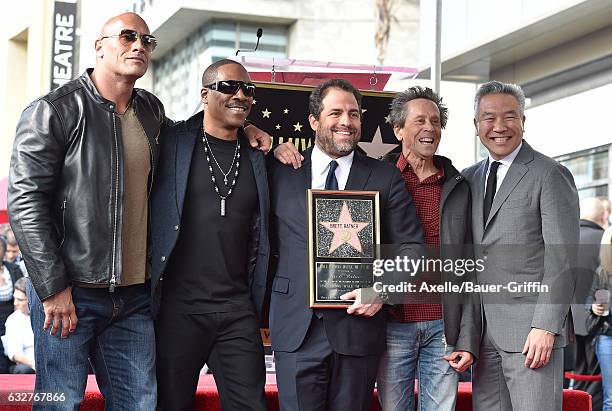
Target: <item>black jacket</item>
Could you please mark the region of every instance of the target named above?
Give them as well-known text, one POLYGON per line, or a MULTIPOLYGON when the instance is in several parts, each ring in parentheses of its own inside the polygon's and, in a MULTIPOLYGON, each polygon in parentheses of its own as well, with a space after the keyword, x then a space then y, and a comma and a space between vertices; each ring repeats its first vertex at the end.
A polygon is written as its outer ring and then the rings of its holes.
MULTIPOLYGON (((120 118, 115 115, 115 105, 99 94, 90 78, 91 68, 79 78, 69 82, 33 102, 24 110, 18 123, 9 172, 8 210, 11 226, 19 243, 29 275, 40 298, 45 299, 65 289, 72 281, 109 286, 122 283, 122 229, 123 162, 120 118)), ((144 90, 134 89, 132 104, 147 137, 151 156, 151 182, 156 172, 158 155, 158 138, 161 122, 165 121, 163 106, 157 98, 144 90)))
POLYGON ((576 270, 576 290, 574 294, 574 301, 571 307, 575 334, 583 336, 588 334, 585 326, 587 319, 587 314, 583 307, 590 293, 594 275, 599 265, 599 257, 600 245, 604 230, 601 226, 594 222, 586 219, 580 219, 580 244, 578 248, 578 264, 576 270))
MULTIPOLYGON (((152 311, 155 316, 159 311, 164 273, 171 254, 177 242, 181 226, 190 223, 181 220, 182 211, 188 183, 191 160, 203 119, 203 111, 184 121, 162 128, 161 149, 162 153, 158 176, 152 195, 151 205, 152 215, 150 245, 152 260, 151 280, 153 297, 152 302, 152 311)), ((260 318, 265 294, 269 255, 268 226, 269 202, 268 184, 265 161, 263 152, 253 149, 249 147, 249 156, 256 182, 259 206, 255 211, 250 233, 247 269, 252 300, 260 318)))
POLYGON ((612 275, 608 273, 600 266, 593 276, 593 280, 591 288, 584 307, 587 311, 586 328, 592 335, 603 335, 612 336, 612 313, 610 313, 606 316, 598 316, 594 314, 591 309, 593 304, 596 302, 595 295, 598 290, 607 290, 612 294, 612 275))
MULTIPOLYGON (((441 164, 444 170, 444 177, 440 208, 440 259, 469 259, 473 258, 471 222, 471 197, 470 188, 467 181, 452 164, 451 160, 435 154, 434 158, 437 164, 441 164)), ((479 348, 482 329, 482 317, 478 295, 477 293, 468 295, 442 294, 445 335, 447 343, 455 346, 456 351, 468 351, 477 357, 479 353, 479 348)), ((443 281, 458 284, 464 281, 475 281, 474 277, 467 274, 460 276, 450 273, 443 275, 443 281)), ((395 165, 399 157, 399 153, 392 153, 382 159, 395 165)))

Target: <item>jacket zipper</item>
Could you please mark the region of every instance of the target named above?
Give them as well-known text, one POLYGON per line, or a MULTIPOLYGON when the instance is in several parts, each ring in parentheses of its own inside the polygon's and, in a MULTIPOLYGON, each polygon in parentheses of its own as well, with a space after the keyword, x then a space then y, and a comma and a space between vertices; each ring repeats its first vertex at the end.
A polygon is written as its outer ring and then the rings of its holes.
POLYGON ((59 248, 63 248, 62 247, 65 241, 66 236, 65 223, 65 215, 67 204, 67 200, 68 199, 64 198, 61 208, 62 212, 62 239, 59 245, 59 248))
MULTIPOLYGON (((150 142, 148 137, 136 110, 134 107, 135 114, 141 128, 142 129, 150 151, 151 161, 151 180, 148 189, 148 199, 150 196, 153 184, 155 173, 156 166, 154 152, 153 154, 153 149, 150 142)), ((160 133, 161 125, 154 139, 158 145, 158 137, 160 133)))
POLYGON ((111 269, 111 275, 109 287, 109 292, 113 293, 116 286, 116 260, 117 238, 117 226, 118 202, 119 180, 119 157, 118 140, 116 130, 116 124, 115 115, 113 111, 112 115, 113 121, 113 129, 116 159, 115 177, 116 175, 114 194, 115 194, 114 209, 113 234, 111 269))

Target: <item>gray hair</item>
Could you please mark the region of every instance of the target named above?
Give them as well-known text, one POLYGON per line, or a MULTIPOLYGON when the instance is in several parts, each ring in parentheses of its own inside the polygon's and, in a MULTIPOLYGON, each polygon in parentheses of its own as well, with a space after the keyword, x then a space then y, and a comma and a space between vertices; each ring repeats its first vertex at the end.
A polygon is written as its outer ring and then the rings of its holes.
POLYGON ((392 126, 395 127, 403 128, 408 114, 408 107, 407 103, 416 99, 426 99, 432 101, 437 107, 439 111, 441 128, 445 128, 448 118, 448 109, 442 102, 442 98, 430 88, 417 86, 413 86, 398 94, 393 100, 390 105, 390 109, 389 118, 392 126))
POLYGON ((476 93, 474 101, 474 118, 477 119, 479 112, 479 105, 481 100, 485 95, 494 94, 507 94, 515 97, 519 104, 519 113, 522 118, 524 116, 525 106, 525 95, 522 89, 519 85, 499 82, 499 81, 494 80, 483 84, 479 88, 476 93))

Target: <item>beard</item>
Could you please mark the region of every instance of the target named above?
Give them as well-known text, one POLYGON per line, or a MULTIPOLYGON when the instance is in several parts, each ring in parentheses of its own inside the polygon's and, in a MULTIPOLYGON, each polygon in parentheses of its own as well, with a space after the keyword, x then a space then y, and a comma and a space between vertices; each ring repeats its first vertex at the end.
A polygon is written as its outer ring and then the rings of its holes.
POLYGON ((326 128, 319 126, 316 131, 316 139, 322 151, 323 151, 330 156, 335 157, 342 157, 351 153, 355 148, 360 139, 360 130, 351 127, 349 128, 343 128, 342 131, 348 131, 353 133, 352 138, 347 141, 339 141, 335 140, 333 134, 334 130, 340 130, 336 127, 326 128))

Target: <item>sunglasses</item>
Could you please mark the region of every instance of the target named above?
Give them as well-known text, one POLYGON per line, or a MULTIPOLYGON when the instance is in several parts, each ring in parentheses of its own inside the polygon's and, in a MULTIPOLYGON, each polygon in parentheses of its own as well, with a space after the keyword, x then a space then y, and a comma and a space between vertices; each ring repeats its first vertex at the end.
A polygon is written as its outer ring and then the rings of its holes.
POLYGON ((235 95, 240 88, 246 97, 254 97, 256 87, 253 83, 234 80, 224 80, 203 86, 206 88, 217 91, 224 94, 235 95))
POLYGON ((157 39, 152 35, 146 34, 142 34, 130 29, 123 29, 119 34, 115 35, 110 35, 101 37, 100 40, 107 38, 118 38, 122 45, 127 46, 135 42, 139 37, 143 46, 148 52, 152 52, 156 48, 157 44, 157 39))

